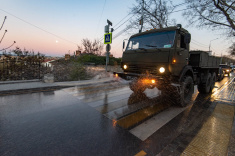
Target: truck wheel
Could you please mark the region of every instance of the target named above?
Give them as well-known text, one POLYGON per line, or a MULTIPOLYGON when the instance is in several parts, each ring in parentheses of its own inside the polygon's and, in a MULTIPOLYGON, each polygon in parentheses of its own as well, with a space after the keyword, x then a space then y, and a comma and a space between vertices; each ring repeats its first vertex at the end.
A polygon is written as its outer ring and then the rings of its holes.
POLYGON ((209 73, 204 77, 204 81, 203 79, 202 81, 198 86, 198 91, 201 93, 209 93, 211 90, 211 86, 212 80, 211 73, 209 73))
POLYGON ((142 85, 141 82, 139 82, 137 78, 135 78, 129 83, 129 87, 134 93, 138 94, 136 93, 143 93, 145 90, 146 89, 145 86, 142 85))
POLYGON ((214 72, 212 76, 211 86, 210 90, 212 91, 215 85, 216 79, 216 73, 214 72))
POLYGON ((181 83, 181 85, 179 86, 171 86, 165 87, 160 91, 162 91, 162 95, 169 99, 172 103, 177 105, 181 107, 185 107, 190 101, 192 97, 192 95, 194 91, 194 87, 193 80, 191 76, 186 76, 181 83))
POLYGON ((192 97, 192 95, 194 91, 194 87, 193 80, 191 76, 186 76, 183 81, 181 87, 181 91, 178 93, 177 97, 178 96, 177 100, 177 104, 181 106, 181 107, 185 107, 190 101, 192 97))

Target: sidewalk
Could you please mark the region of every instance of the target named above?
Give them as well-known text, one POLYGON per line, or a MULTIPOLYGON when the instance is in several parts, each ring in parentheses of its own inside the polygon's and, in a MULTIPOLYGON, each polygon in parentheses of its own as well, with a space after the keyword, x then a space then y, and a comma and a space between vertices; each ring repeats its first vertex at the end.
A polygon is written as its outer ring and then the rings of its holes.
POLYGON ((73 81, 59 82, 49 83, 45 83, 39 80, 37 80, 13 81, 0 82, 0 94, 5 93, 24 90, 32 90, 51 89, 56 89, 68 87, 81 86, 92 85, 105 83, 112 82, 116 81, 116 79, 112 77, 106 77, 108 78, 95 79, 89 80, 73 81))

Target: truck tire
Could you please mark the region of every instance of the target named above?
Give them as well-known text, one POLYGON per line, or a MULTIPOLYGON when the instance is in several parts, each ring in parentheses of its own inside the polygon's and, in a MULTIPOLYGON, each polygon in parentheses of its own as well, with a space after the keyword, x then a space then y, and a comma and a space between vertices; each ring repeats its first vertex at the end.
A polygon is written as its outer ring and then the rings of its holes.
POLYGON ((129 84, 129 88, 136 94, 143 93, 145 90, 146 89, 145 86, 142 85, 141 82, 139 82, 137 78, 134 78, 129 84))
POLYGON ((192 95, 194 91, 194 87, 193 80, 191 76, 186 76, 182 81, 180 87, 170 86, 172 87, 166 87, 166 88, 162 90, 164 95, 167 95, 167 98, 175 104, 181 107, 185 107, 190 101, 192 97, 192 95))
POLYGON ((217 80, 215 71, 212 76, 211 86, 210 90, 212 91, 215 85, 216 80, 217 80))
POLYGON ((194 91, 194 87, 193 80, 191 76, 186 76, 183 80, 181 86, 181 90, 178 94, 178 96, 177 94, 178 98, 176 98, 176 101, 179 106, 184 107, 189 103, 192 97, 192 95, 194 91))
POLYGON ((200 84, 198 86, 198 91, 201 93, 209 93, 211 90, 211 86, 212 80, 211 73, 208 73, 204 78, 200 84))

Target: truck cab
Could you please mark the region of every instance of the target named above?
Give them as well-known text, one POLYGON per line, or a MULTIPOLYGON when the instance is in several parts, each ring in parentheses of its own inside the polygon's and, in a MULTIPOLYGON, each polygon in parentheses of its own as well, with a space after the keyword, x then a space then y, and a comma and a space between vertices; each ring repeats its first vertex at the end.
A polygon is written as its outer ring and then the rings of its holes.
POLYGON ((131 36, 125 49, 122 56, 122 61, 121 66, 124 72, 122 75, 120 72, 119 76, 125 79, 129 79, 143 75, 150 75, 154 77, 159 80, 164 78, 166 82, 166 80, 172 80, 176 81, 178 76, 179 77, 181 73, 183 68, 188 64, 189 54, 189 49, 190 35, 188 31, 180 27, 172 27, 160 29, 154 29, 147 31, 131 36))

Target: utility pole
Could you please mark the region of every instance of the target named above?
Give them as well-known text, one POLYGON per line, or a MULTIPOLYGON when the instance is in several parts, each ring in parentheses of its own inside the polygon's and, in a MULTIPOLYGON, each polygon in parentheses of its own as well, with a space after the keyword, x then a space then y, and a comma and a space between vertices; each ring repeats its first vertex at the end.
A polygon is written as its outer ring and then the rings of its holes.
POLYGON ((223 60, 222 55, 222 54, 221 52, 221 57, 220 64, 222 64, 222 58, 223 60))
POLYGON ((140 21, 140 25, 141 25, 139 32, 140 34, 142 31, 143 26, 143 22, 144 10, 144 0, 142 0, 142 13, 140 21))
POLYGON ((211 42, 215 40, 220 39, 218 38, 211 40, 209 46, 209 51, 210 53, 211 42))

